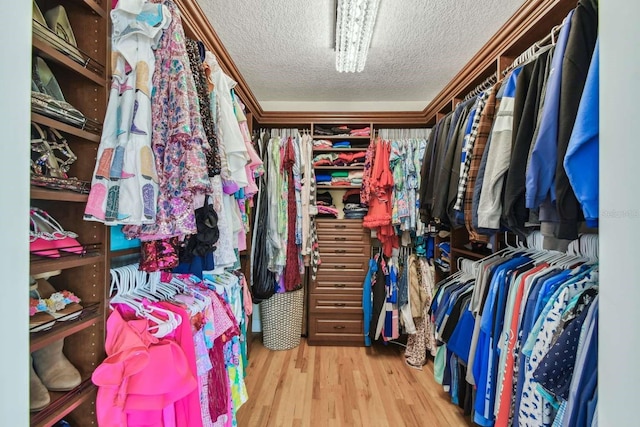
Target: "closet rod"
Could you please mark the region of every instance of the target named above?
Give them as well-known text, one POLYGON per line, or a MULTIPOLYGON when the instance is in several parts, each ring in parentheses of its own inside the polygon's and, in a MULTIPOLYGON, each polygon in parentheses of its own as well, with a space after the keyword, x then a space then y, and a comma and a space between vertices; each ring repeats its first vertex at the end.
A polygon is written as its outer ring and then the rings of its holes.
POLYGON ((544 47, 545 43, 551 41, 550 47, 556 45, 556 37, 559 32, 566 23, 567 19, 566 17, 560 24, 553 27, 549 33, 543 38, 538 41, 532 45, 514 60, 512 64, 507 67, 502 73, 503 78, 511 71, 526 62, 534 58, 537 52, 544 47))
POLYGON ((477 86, 470 92, 464 97, 463 102, 464 102, 470 99, 488 89, 492 86, 497 82, 497 73, 494 73, 477 86))

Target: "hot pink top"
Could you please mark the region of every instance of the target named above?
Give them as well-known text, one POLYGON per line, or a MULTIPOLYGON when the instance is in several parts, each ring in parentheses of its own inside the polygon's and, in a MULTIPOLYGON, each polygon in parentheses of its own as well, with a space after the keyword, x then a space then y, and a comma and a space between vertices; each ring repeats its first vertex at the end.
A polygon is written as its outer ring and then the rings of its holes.
POLYGON ((105 349, 108 356, 92 375, 92 381, 99 387, 96 402, 98 425, 102 427, 163 427, 163 409, 191 395, 198 383, 182 348, 173 340, 156 338, 147 331, 149 325, 147 319, 125 320, 118 310, 113 310, 107 321, 107 336, 105 349))

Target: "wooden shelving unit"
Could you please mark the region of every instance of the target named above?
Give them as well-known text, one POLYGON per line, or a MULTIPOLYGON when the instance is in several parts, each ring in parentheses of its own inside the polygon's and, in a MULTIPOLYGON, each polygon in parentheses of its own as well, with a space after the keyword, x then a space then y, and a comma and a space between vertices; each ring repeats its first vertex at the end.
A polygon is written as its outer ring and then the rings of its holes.
POLYGON ((86 203, 89 195, 65 190, 57 190, 49 189, 41 187, 32 186, 30 190, 31 198, 33 200, 43 200, 67 202, 71 202, 86 203))
POLYGON ((70 135, 76 136, 86 141, 98 143, 100 142, 100 135, 90 132, 39 114, 32 112, 31 116, 31 120, 36 123, 53 128, 70 135))
MULTIPOLYGON (((49 258, 30 254, 30 275, 45 276, 57 291, 68 290, 80 298, 83 311, 76 319, 56 322, 50 329, 30 334, 30 350, 35 351, 64 339, 64 354, 80 373, 84 382, 69 392, 50 392, 51 403, 41 411, 31 413, 31 427, 50 427, 63 418, 75 426, 96 425, 95 406, 96 387, 91 383, 91 374, 104 358, 106 303, 108 276, 106 248, 110 247, 108 228, 101 223, 83 221, 83 214, 88 195, 75 192, 31 186, 31 205, 44 210, 67 230, 75 232, 86 251, 83 255, 60 251, 60 258, 49 258)), ((109 88, 107 70, 109 70, 109 13, 100 0, 35 0, 43 13, 59 4, 64 6, 80 51, 85 53, 87 61, 82 65, 35 35, 32 40, 32 54, 45 60, 55 77, 66 101, 83 113, 89 123, 100 128, 105 115, 109 88)), ((33 112, 30 119, 44 128, 49 127, 60 131, 77 157, 68 174, 83 181, 90 181, 95 164, 100 134, 33 112)))
POLYGON ((76 319, 64 321, 57 321, 51 329, 34 333, 31 333, 30 348, 32 352, 42 348, 56 341, 81 331, 95 324, 101 317, 100 303, 95 303, 84 307, 81 315, 76 319))
POLYGON ((359 148, 314 148, 313 151, 316 152, 325 152, 329 153, 334 152, 365 152, 367 149, 367 147, 363 147, 359 148))
POLYGON ((95 399, 96 388, 92 383, 90 378, 86 378, 79 386, 68 392, 51 392, 51 403, 43 410, 32 415, 31 422, 31 427, 49 427, 73 411, 81 405, 85 403, 90 399, 95 399))

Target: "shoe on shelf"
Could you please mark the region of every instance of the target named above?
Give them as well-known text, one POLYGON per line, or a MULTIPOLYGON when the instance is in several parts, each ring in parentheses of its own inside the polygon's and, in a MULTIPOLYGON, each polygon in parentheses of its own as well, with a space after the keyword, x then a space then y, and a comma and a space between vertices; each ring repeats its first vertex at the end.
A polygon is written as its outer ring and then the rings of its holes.
POLYGON ((68 18, 66 11, 63 6, 56 6, 43 14, 35 0, 34 0, 32 10, 34 35, 70 57, 75 61, 81 64, 85 64, 86 60, 77 47, 77 42, 68 18))
POLYGON ((38 288, 37 292, 44 301, 48 309, 49 314, 59 321, 67 321, 75 319, 81 315, 84 307, 80 304, 80 299, 74 294, 66 290, 60 291, 58 292, 46 278, 37 279, 38 288))
POLYGON ((64 342, 64 338, 41 349, 37 350, 32 353, 34 370, 46 388, 50 391, 68 391, 78 386, 81 382, 81 376, 79 372, 66 357, 63 352, 64 342))
POLYGON ((64 230, 60 224, 46 212, 36 207, 31 207, 30 214, 30 252, 34 254, 51 258, 59 258, 61 255, 59 251, 69 252, 80 255, 86 253, 85 249, 77 240, 78 235, 71 231, 64 230))
POLYGON ((45 12, 44 16, 48 26, 55 34, 73 47, 77 48, 77 42, 72 29, 65 9, 62 5, 59 5, 45 12))
POLYGON ((33 364, 33 360, 34 359, 30 358, 30 405, 30 412, 36 412, 42 410, 50 404, 50 396, 49 392, 40 379, 34 370, 33 364))
POLYGON ((31 98, 32 108, 37 112, 66 122, 75 126, 83 127, 86 122, 86 118, 81 112, 66 101, 59 84, 53 73, 47 64, 42 58, 35 56, 32 63, 32 94, 31 98))

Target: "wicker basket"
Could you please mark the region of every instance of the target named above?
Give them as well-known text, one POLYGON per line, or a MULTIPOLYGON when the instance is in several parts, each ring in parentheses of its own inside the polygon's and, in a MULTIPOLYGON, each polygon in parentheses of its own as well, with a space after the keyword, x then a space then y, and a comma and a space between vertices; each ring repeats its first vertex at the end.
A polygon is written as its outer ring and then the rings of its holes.
POLYGON ((260 314, 262 322, 263 342, 264 346, 271 350, 288 350, 296 347, 300 344, 304 299, 304 290, 300 289, 295 291, 275 294, 271 297, 260 304, 260 314))

